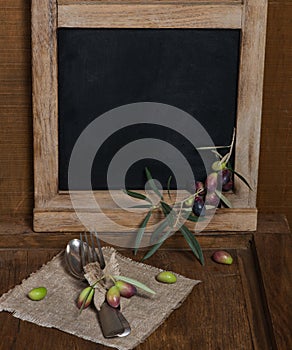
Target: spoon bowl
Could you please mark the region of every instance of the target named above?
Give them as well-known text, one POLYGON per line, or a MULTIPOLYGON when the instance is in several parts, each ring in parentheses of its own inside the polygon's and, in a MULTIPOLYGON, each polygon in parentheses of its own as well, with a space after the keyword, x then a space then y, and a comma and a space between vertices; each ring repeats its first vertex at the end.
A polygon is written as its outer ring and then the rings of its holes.
POLYGON ((66 247, 65 252, 65 260, 68 268, 71 274, 75 277, 79 279, 84 280, 84 274, 82 265, 80 252, 81 242, 79 239, 74 239, 70 241, 69 241, 66 247))

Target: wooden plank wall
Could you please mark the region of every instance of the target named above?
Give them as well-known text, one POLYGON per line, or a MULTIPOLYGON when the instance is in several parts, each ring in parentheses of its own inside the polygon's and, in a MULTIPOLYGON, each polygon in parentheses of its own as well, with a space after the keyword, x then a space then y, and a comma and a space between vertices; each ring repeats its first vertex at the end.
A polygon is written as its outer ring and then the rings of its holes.
POLYGON ((31 54, 30 31, 30 0, 0 0, 0 216, 10 215, 15 216, 21 216, 31 214, 33 202, 32 137, 31 85, 31 54))
MULTIPOLYGON (((31 215, 33 203, 32 133, 31 90, 31 83, 30 4, 30 0, 0 0, 0 218, 23 217, 31 215)), ((292 227, 292 223, 292 163, 292 48, 292 0, 269 0, 269 7, 266 58, 262 131, 258 199, 258 206, 261 211, 286 213, 292 227)))
POLYGON ((268 10, 268 19, 264 87, 263 111, 262 120, 261 152, 259 168, 258 208, 263 211, 286 213, 291 228, 292 226, 292 39, 292 0, 270 0, 268 10))

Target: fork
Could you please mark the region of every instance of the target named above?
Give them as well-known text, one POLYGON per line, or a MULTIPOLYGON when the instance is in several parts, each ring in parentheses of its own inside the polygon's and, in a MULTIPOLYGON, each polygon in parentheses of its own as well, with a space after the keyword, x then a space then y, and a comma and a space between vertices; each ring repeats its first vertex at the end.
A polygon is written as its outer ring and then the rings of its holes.
MULTIPOLYGON (((128 335, 131 331, 130 325, 119 309, 113 308, 105 301, 102 305, 98 313, 100 323, 101 327, 104 337, 108 338, 115 337, 123 337, 128 335)), ((82 268, 90 263, 98 262, 102 270, 104 269, 106 265, 103 253, 98 235, 96 231, 90 233, 90 238, 91 244, 89 244, 88 239, 86 232, 84 232, 84 240, 80 232, 80 239, 81 243, 80 248, 80 252, 82 268), (96 240, 98 251, 98 255, 95 247, 94 239, 96 240)))
POLYGON ((96 231, 90 233, 91 245, 89 244, 86 232, 84 234, 85 242, 84 242, 82 237, 82 233, 80 233, 81 249, 81 261, 83 268, 86 264, 91 263, 98 262, 102 270, 104 269, 106 265, 103 253, 98 235, 96 231), (94 236, 95 238, 97 243, 99 255, 97 253, 95 247, 94 240, 94 236), (84 245, 88 249, 85 250, 84 245), (86 251, 87 250, 87 254, 86 256, 86 251))

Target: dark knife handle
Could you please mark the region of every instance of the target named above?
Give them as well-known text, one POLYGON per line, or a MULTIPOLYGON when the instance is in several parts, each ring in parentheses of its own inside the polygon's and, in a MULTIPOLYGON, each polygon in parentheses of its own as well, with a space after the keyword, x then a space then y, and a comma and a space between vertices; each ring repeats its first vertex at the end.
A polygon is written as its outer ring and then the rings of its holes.
POLYGON ((105 338, 110 338, 120 336, 118 335, 123 334, 125 329, 122 321, 119 316, 120 312, 120 311, 115 309, 110 306, 105 302, 104 302, 101 307, 100 311, 98 313, 99 321, 101 326, 102 332, 105 338))

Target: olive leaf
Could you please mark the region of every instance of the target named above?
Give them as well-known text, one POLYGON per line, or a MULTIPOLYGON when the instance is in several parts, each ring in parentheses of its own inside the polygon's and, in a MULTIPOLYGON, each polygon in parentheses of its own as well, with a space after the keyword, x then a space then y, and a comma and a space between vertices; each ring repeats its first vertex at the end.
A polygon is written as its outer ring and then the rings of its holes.
POLYGON ((143 200, 147 201, 152 204, 151 200, 147 197, 144 195, 137 192, 132 191, 124 189, 123 188, 123 192, 134 198, 143 200))
POLYGON ((169 224, 167 219, 166 219, 162 221, 157 227, 152 234, 150 241, 150 243, 152 243, 156 240, 160 233, 161 233, 165 230, 168 225, 169 224))
POLYGON ((170 235, 173 231, 173 230, 172 226, 161 238, 158 243, 155 244, 146 254, 143 258, 142 261, 146 260, 147 259, 153 255, 160 247, 164 242, 170 235))
POLYGON ((172 178, 172 177, 171 175, 168 179, 167 184, 167 191, 169 199, 171 200, 170 187, 171 182, 172 178))
POLYGON ((142 261, 144 261, 152 256, 160 247, 164 242, 165 241, 162 241, 158 243, 153 246, 145 255, 142 259, 142 261))
POLYGON ((156 294, 156 292, 144 284, 134 279, 127 277, 119 275, 118 276, 114 276, 112 277, 116 280, 120 280, 131 284, 148 292, 152 294, 156 294))
POLYGON ((198 217, 192 214, 192 212, 188 212, 186 216, 183 215, 185 219, 189 221, 196 222, 205 220, 205 218, 198 217))
POLYGON ((150 205, 144 204, 146 205, 135 205, 130 207, 131 209, 138 208, 136 209, 141 208, 148 208, 148 209, 152 207, 152 205, 148 204, 150 205))
POLYGON ((151 209, 147 214, 142 223, 139 229, 136 237, 135 244, 134 254, 136 255, 140 245, 145 229, 148 222, 152 213, 151 209))
POLYGON ((173 209, 166 203, 162 201, 160 201, 161 207, 164 214, 170 226, 173 226, 175 221, 175 219, 174 221, 176 215, 174 213, 173 209))
POLYGON ((185 225, 181 225, 180 230, 190 247, 196 257, 200 262, 203 266, 204 264, 204 259, 202 251, 200 246, 198 242, 194 236, 190 231, 185 225))
POLYGON ((215 192, 216 194, 219 198, 228 208, 232 208, 232 204, 231 203, 226 196, 223 195, 222 192, 221 192, 216 189, 215 192))
POLYGON ((145 170, 147 179, 148 179, 149 184, 152 189, 156 194, 159 198, 163 199, 163 197, 156 185, 148 168, 146 166, 145 170))
POLYGON ((172 209, 166 202, 162 201, 160 202, 164 215, 166 216, 172 212, 172 209))
MULTIPOLYGON (((180 226, 180 230, 193 252, 202 265, 204 265, 204 259, 202 251, 200 246, 198 242, 194 236, 188 228, 184 225, 180 226)), ((164 215, 168 218, 169 218, 172 212, 172 208, 166 203, 162 201, 161 200, 161 205, 163 209, 164 215)), ((156 244, 158 245, 160 242, 156 244)), ((155 249, 155 247, 152 248, 155 249)))
POLYGON ((239 177, 239 179, 245 183, 252 192, 253 190, 251 186, 250 186, 248 182, 242 175, 237 172, 229 165, 227 167, 228 171, 229 170, 233 173, 238 177, 239 177))

